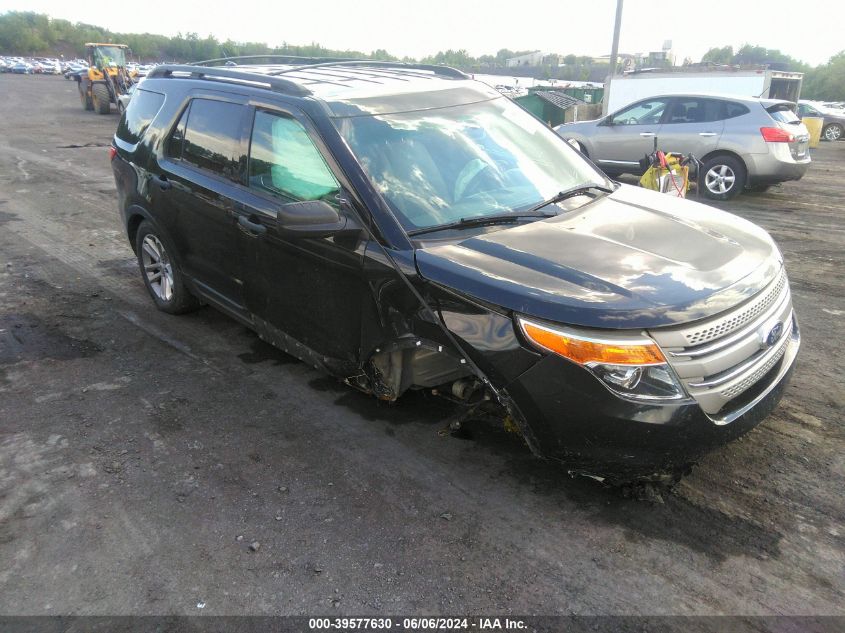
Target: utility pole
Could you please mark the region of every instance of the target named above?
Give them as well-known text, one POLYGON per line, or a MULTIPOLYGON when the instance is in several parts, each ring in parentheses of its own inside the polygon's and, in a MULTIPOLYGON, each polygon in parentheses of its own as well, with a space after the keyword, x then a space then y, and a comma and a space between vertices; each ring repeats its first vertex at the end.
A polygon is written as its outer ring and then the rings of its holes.
POLYGON ((613 37, 612 48, 610 58, 610 71, 609 73, 612 77, 616 72, 618 52, 618 48, 620 35, 623 6, 623 0, 617 0, 617 4, 613 37))
POLYGON ((611 78, 615 75, 617 66, 618 49, 621 25, 623 6, 623 0, 617 0, 617 4, 613 37, 612 48, 609 63, 609 73, 608 78, 605 84, 605 94, 602 105, 602 115, 607 114, 608 100, 608 95, 611 78))

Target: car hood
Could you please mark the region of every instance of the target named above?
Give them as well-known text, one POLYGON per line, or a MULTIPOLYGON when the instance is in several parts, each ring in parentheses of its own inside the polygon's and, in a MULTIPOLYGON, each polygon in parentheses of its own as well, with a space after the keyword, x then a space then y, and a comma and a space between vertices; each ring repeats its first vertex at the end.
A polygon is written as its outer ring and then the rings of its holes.
POLYGON ((687 322, 716 314, 737 305, 764 287, 782 267, 781 254, 765 230, 736 216, 697 203, 622 184, 617 191, 564 214, 520 226, 489 232, 458 241, 431 243, 415 250, 417 270, 423 278, 455 292, 511 311, 551 321, 580 326, 610 328, 648 328, 687 322))
POLYGON ((555 127, 554 129, 557 133, 562 135, 567 132, 572 132, 590 129, 594 128, 602 119, 596 119, 592 120, 584 120, 576 122, 570 122, 561 124, 555 127))

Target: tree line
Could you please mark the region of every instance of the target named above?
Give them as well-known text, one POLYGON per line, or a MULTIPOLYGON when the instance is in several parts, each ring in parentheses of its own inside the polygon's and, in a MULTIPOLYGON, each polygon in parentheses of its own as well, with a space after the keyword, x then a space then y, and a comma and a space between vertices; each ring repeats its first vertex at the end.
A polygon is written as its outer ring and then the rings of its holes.
MULTIPOLYGON (((418 61, 408 57, 400 59, 381 49, 368 52, 330 49, 315 43, 304 45, 283 44, 274 48, 259 42, 221 41, 212 36, 202 37, 195 33, 178 34, 172 37, 147 33, 117 33, 97 26, 58 19, 32 12, 11 11, 0 15, 0 54, 80 58, 84 53, 84 44, 91 41, 125 43, 132 49, 132 58, 141 61, 167 61, 190 62, 230 56, 278 54, 311 57, 337 57, 366 58, 389 61, 418 61)), ((499 74, 506 67, 508 75, 529 76, 546 79, 603 81, 609 65, 595 62, 591 57, 571 54, 563 56, 550 55, 539 65, 507 68, 507 60, 530 52, 502 48, 497 53, 474 57, 464 49, 442 51, 419 60, 424 63, 449 65, 469 72, 499 74)), ((717 65, 766 64, 775 69, 805 73, 802 96, 819 99, 836 100, 845 98, 845 50, 832 57, 827 63, 812 67, 778 50, 747 44, 736 50, 731 46, 710 48, 702 58, 701 62, 717 65)))
POLYGON ((802 96, 809 99, 830 100, 845 100, 845 49, 832 57, 826 63, 813 67, 778 50, 746 44, 735 51, 732 46, 716 47, 709 49, 702 58, 702 62, 718 65, 732 65, 765 64, 773 69, 805 73, 802 89, 802 96))

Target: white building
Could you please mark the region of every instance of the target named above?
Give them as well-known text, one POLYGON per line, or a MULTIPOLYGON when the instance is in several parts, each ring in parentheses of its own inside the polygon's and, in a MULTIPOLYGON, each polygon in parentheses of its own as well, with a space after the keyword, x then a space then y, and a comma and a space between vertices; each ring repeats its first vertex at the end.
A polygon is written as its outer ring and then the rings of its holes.
POLYGON ((537 51, 516 57, 507 59, 506 64, 507 67, 529 66, 540 66, 545 56, 542 51, 537 51))

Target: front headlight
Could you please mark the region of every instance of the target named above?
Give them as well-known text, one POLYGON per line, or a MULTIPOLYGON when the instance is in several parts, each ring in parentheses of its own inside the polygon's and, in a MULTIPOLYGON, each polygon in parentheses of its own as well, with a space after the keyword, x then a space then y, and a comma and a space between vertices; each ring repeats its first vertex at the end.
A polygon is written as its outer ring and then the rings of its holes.
POLYGON ((642 336, 628 336, 609 333, 594 335, 537 322, 521 317, 517 317, 518 324, 525 338, 536 347, 559 355, 582 366, 593 374, 609 389, 621 397, 638 401, 677 400, 687 397, 683 387, 658 346, 652 339, 642 336))

